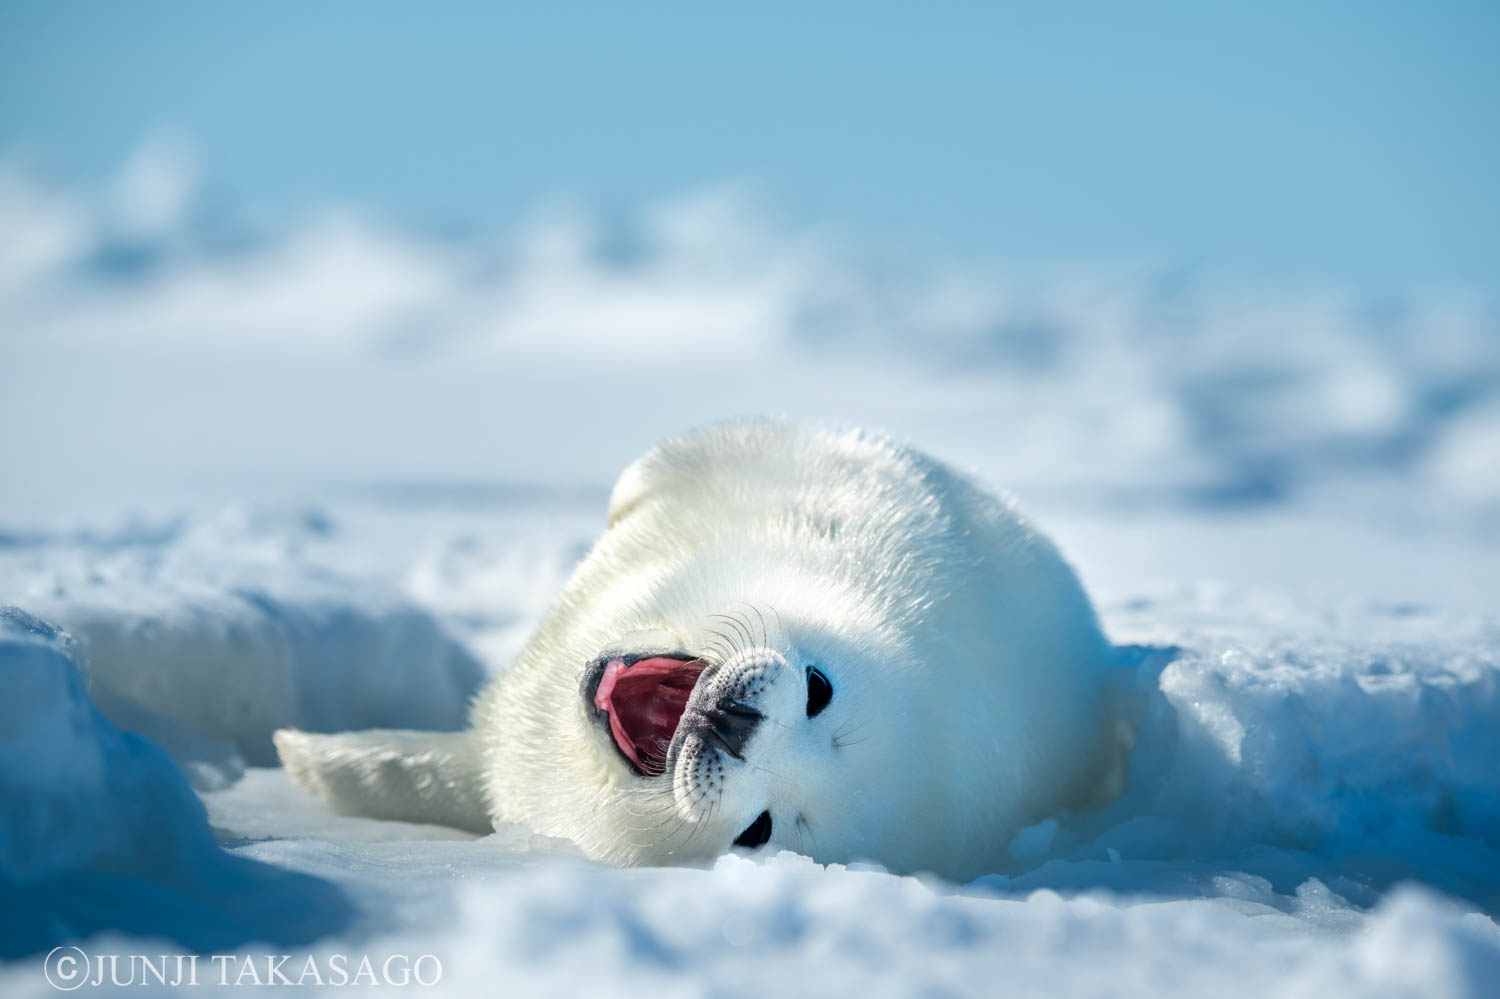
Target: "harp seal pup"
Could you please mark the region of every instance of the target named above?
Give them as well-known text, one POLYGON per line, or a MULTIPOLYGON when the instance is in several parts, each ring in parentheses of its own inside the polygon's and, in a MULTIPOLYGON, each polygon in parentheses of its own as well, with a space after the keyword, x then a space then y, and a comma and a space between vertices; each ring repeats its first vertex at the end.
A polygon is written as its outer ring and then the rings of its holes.
POLYGON ((457 733, 374 731, 321 736, 283 729, 274 740, 296 782, 344 813, 444 823, 481 832, 508 821, 575 842, 591 858, 618 865, 697 862, 737 846, 787 848, 822 862, 875 861, 897 872, 926 871, 962 880, 1002 867, 1014 832, 1049 816, 1101 803, 1119 792, 1129 732, 1114 707, 1114 659, 1080 583, 1057 549, 1008 502, 935 459, 874 433, 767 422, 714 425, 661 443, 627 468, 612 491, 606 530, 576 570, 510 671, 492 680, 473 705, 471 729, 457 733))

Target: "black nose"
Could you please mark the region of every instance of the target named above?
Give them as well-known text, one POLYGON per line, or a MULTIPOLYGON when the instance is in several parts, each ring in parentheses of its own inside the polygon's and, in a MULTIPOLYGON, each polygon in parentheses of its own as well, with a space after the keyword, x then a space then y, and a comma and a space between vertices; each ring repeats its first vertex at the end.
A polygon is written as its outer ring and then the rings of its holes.
POLYGON ((731 756, 742 760, 744 745, 763 717, 760 712, 738 701, 726 698, 719 701, 713 707, 702 714, 707 735, 731 756))

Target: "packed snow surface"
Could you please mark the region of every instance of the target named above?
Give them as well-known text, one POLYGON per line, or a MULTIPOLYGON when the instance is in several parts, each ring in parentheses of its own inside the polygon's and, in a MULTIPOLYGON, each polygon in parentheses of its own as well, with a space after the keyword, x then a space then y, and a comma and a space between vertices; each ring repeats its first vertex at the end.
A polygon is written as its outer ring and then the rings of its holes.
POLYGON ((63 190, 7 167, 0 185, 0 541, 0 637, 0 992, 51 995, 42 957, 58 943, 98 955, 211 952, 328 971, 335 957, 435 956, 444 991, 558 995, 918 994, 1435 996, 1492 995, 1500 964, 1500 339, 1492 307, 1459 293, 1248 292, 1140 269, 1057 274, 862 253, 834 234, 779 225, 737 193, 709 192, 662 205, 616 231, 574 211, 551 213, 504 240, 420 238, 349 215, 264 231, 205 214, 187 189, 149 226, 123 224, 120 204, 63 190), (276 726, 456 728, 484 677, 502 671, 599 528, 612 475, 652 441, 706 419, 757 413, 874 424, 1012 491, 1078 568, 1132 681, 1140 723, 1125 796, 1092 814, 1056 816, 1013 837, 1008 865, 968 885, 892 875, 870 865, 822 868, 794 854, 729 856, 706 868, 607 870, 519 826, 488 835, 329 814, 275 769, 267 737, 276 726))

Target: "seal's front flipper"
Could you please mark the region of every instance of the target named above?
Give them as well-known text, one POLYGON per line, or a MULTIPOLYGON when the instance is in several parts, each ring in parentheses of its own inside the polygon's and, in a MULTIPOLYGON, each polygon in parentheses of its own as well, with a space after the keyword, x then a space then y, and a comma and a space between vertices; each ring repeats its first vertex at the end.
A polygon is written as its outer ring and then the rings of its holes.
POLYGON ((346 814, 446 825, 483 834, 494 829, 484 799, 476 741, 470 731, 452 733, 402 730, 371 730, 325 735, 284 728, 275 732, 273 739, 283 764, 298 786, 324 800, 333 810, 346 814))

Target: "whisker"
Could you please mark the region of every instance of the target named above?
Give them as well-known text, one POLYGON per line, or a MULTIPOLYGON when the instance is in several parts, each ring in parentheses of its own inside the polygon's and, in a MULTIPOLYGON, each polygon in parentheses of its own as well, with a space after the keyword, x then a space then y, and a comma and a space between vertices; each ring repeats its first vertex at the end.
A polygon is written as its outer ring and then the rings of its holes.
POLYGON ((860 738, 850 738, 865 729, 864 722, 858 722, 845 727, 835 734, 831 741, 836 748, 844 748, 867 740, 871 737, 867 735, 860 738))
POLYGON ((747 635, 746 642, 748 647, 754 645, 753 628, 747 614, 742 610, 736 612, 736 616, 740 621, 747 635))
POLYGON ((708 629, 709 633, 715 635, 725 643, 724 650, 721 661, 727 661, 732 657, 731 653, 737 650, 737 646, 733 639, 729 636, 716 629, 708 629))
POLYGON ((739 634, 746 647, 752 644, 753 640, 747 626, 736 616, 721 613, 713 615, 722 619, 729 623, 739 634))
POLYGON ((810 824, 806 821, 805 816, 799 814, 798 819, 798 823, 799 829, 805 829, 809 838, 813 840, 813 851, 816 855, 821 852, 816 839, 815 835, 811 829, 810 824))
POLYGON ((761 628, 762 640, 761 645, 764 647, 769 645, 769 639, 767 633, 765 620, 764 616, 756 605, 751 604, 750 608, 756 615, 759 620, 761 628))

